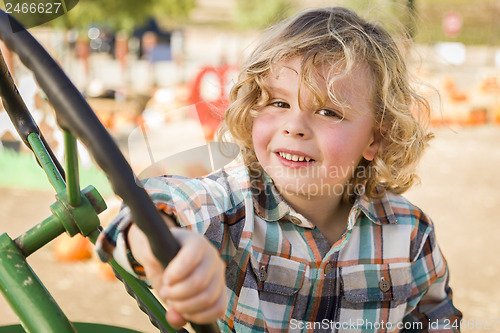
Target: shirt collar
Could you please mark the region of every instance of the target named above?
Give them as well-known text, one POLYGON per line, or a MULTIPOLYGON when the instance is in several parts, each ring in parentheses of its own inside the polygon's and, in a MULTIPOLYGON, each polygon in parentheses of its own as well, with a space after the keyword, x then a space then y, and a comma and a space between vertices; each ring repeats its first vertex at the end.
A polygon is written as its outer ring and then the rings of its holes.
POLYGON ((292 209, 284 199, 276 188, 272 180, 268 174, 263 171, 262 177, 251 177, 251 189, 253 194, 254 208, 257 214, 265 220, 268 221, 276 221, 288 215, 291 209, 292 209))
POLYGON ((365 196, 358 196, 355 203, 352 208, 349 220, 349 228, 352 228, 355 222, 355 219, 351 219, 352 216, 358 216, 361 211, 369 220, 378 225, 389 224, 397 224, 397 220, 390 201, 389 196, 386 190, 380 188, 376 190, 380 197, 379 199, 370 199, 365 196))
MULTIPOLYGON (((254 207, 255 212, 263 219, 270 222, 274 222, 284 218, 297 225, 306 228, 314 228, 315 226, 302 215, 294 210, 285 200, 276 188, 270 176, 262 170, 262 177, 251 177, 251 187, 253 195, 254 207)), ((363 195, 357 197, 349 216, 348 229, 353 227, 360 213, 362 213, 370 220, 374 223, 379 225, 386 224, 396 224, 397 221, 390 202, 387 192, 383 189, 378 189, 378 194, 382 197, 379 199, 369 199, 363 195)))

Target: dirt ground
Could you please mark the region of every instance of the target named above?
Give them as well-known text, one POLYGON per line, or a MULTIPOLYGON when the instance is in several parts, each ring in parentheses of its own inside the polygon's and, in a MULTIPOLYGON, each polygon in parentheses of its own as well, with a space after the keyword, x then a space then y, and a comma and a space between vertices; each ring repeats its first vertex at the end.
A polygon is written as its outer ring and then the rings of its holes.
MULTIPOLYGON (((500 250, 500 220, 497 215, 500 201, 500 178, 499 174, 500 156, 500 127, 485 126, 476 128, 452 129, 447 128, 435 130, 436 135, 419 168, 423 183, 407 193, 407 197, 429 214, 435 222, 441 248, 447 258, 451 272, 451 282, 456 306, 464 312, 467 325, 463 332, 479 332, 486 329, 490 332, 500 332, 500 287, 497 283, 500 276, 500 261, 496 258, 500 250)), ((52 249, 49 245, 29 258, 29 262, 71 320, 96 322, 123 326, 145 332, 157 332, 117 281, 105 281, 99 275, 95 259, 74 263, 61 263, 56 261, 52 253, 52 249)), ((48 207, 54 200, 53 193, 8 189, 0 189, 0 229, 15 238, 23 231, 50 215, 48 207)), ((0 296, 0 325, 15 323, 16 317, 0 296)))

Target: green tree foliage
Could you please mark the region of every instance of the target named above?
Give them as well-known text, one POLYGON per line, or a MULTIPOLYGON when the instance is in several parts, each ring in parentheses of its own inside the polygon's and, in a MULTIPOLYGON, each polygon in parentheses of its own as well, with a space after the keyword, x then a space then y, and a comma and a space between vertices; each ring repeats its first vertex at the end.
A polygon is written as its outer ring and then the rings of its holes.
POLYGON ((56 24, 63 25, 67 28, 84 29, 93 23, 104 24, 113 29, 120 30, 131 31, 133 27, 142 24, 148 17, 158 17, 170 19, 177 22, 187 17, 191 9, 195 7, 195 0, 143 0, 139 1, 135 0, 80 0, 76 7, 61 18, 56 24))
POLYGON ((241 28, 250 28, 259 29, 264 28, 286 17, 288 17, 293 9, 291 0, 235 0, 235 24, 241 28))
POLYGON ((191 11, 196 5, 196 0, 156 0, 155 3, 154 9, 161 13, 161 14, 166 16, 172 19, 186 19, 191 11))

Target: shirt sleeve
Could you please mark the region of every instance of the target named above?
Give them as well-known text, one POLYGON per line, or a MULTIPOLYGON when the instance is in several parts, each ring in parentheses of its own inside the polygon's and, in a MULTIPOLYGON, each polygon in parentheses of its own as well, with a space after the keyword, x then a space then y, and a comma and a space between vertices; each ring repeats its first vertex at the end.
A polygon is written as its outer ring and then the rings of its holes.
POLYGON ((436 240, 433 224, 429 220, 428 224, 424 223, 417 226, 416 238, 420 238, 421 240, 416 257, 412 262, 413 288, 413 296, 409 300, 409 305, 415 308, 405 317, 405 321, 419 323, 412 326, 418 328, 417 332, 460 332, 460 322, 462 318, 462 313, 453 305, 452 298, 452 291, 449 285, 449 270, 445 259, 441 252, 436 240), (426 224, 426 228, 421 227, 426 224))
MULTIPOLYGON (((237 247, 237 239, 228 231, 228 227, 233 223, 235 213, 243 203, 245 194, 242 186, 224 171, 218 174, 203 178, 195 179, 177 176, 165 176, 148 179, 144 182, 144 187, 152 199, 159 211, 163 212, 173 217, 181 227, 194 231, 206 236, 219 251, 225 260, 234 255, 237 247)), ((96 249, 100 259, 105 262, 113 258, 125 269, 140 278, 144 278, 143 268, 135 260, 131 254, 126 239, 126 233, 132 222, 130 209, 125 206, 101 234, 96 243, 96 249)))

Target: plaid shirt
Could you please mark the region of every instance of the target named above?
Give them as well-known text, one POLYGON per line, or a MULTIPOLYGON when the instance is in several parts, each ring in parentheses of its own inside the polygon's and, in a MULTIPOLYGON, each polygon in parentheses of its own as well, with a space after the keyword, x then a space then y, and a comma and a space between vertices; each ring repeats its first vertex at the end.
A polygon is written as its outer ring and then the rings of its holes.
MULTIPOLYGON (((447 265, 436 241, 432 222, 422 211, 400 196, 388 193, 380 200, 357 199, 349 215, 346 231, 333 246, 316 227, 287 204, 266 175, 257 179, 250 177, 247 168, 242 167, 221 171, 200 179, 166 176, 149 179, 145 186, 158 208, 169 214, 174 214, 181 226, 205 235, 220 252, 227 265, 226 280, 229 303, 225 316, 218 321, 222 332, 395 332, 410 328, 416 331, 459 331, 455 325, 461 320, 461 314, 452 304, 447 265)), ((141 272, 128 254, 122 232, 131 224, 129 211, 125 207, 100 236, 97 246, 100 257, 106 262, 112 255, 120 264, 139 275, 141 272)))

